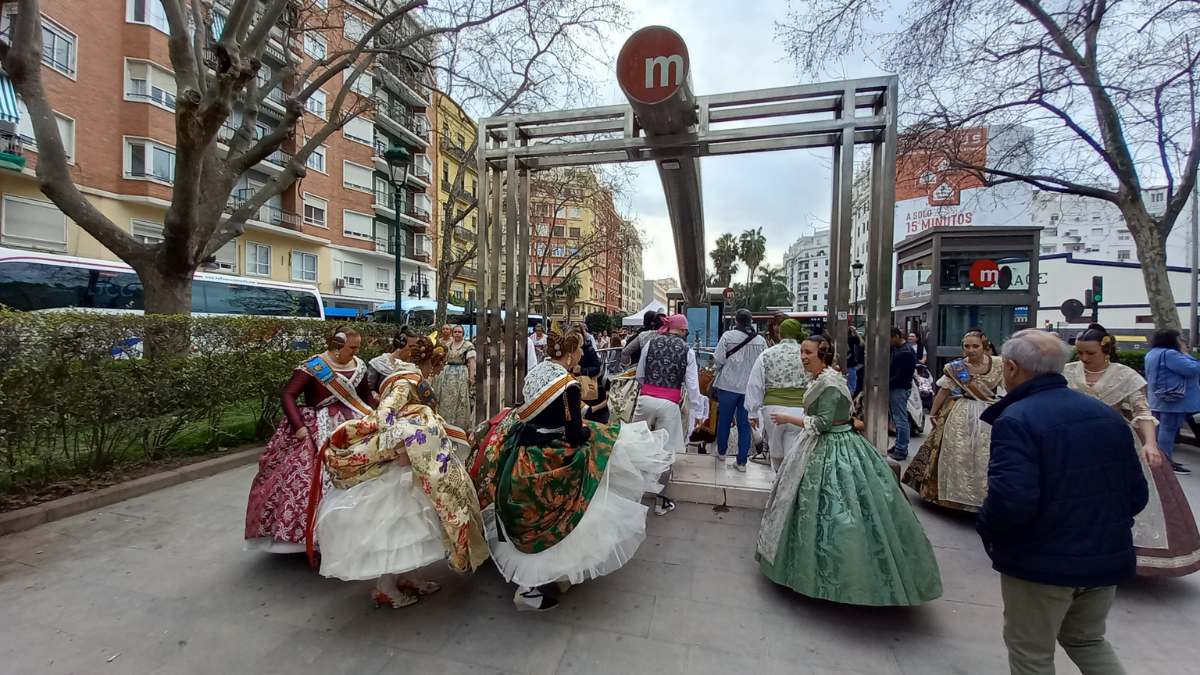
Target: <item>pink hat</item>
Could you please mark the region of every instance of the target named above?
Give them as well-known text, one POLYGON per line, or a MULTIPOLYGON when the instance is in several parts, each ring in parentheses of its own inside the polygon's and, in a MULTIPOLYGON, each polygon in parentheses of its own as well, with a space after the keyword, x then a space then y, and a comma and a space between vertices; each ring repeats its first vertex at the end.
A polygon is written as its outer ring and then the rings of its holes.
POLYGON ((671 330, 687 330, 689 327, 687 318, 685 315, 677 313, 666 317, 662 326, 659 330, 659 334, 663 334, 671 330))

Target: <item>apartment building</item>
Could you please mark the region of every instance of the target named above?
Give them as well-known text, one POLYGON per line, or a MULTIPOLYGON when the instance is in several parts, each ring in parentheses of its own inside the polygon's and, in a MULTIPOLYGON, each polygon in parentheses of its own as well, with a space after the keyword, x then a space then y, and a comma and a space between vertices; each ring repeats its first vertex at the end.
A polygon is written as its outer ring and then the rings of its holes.
MULTIPOLYGON (((401 283, 422 298, 433 294, 432 248, 428 233, 433 204, 427 193, 431 176, 428 72, 415 72, 408 59, 382 55, 368 73, 354 82, 346 107, 368 110, 332 136, 307 160, 307 175, 265 205, 246 224, 244 234, 221 249, 204 267, 222 272, 312 284, 321 290, 328 308, 371 309, 395 296, 397 249, 401 254, 401 283), (414 158, 397 196, 383 152, 395 145, 409 148, 414 158)), ((158 0, 43 0, 42 5, 44 37, 43 77, 49 99, 57 115, 76 184, 101 212, 145 242, 161 241, 165 211, 170 205, 174 172, 175 83, 167 46, 167 21, 158 0)), ((110 259, 114 256, 69 220, 39 190, 36 182, 37 142, 22 103, 11 95, 11 83, 0 79, 0 101, 8 91, 13 110, 0 112, 0 245, 110 259)), ((376 19, 364 6, 342 0, 319 0, 292 8, 271 31, 258 81, 265 85, 290 53, 303 67, 355 42, 376 19)), ((296 144, 288 144, 247 172, 229 198, 230 213, 287 163, 296 144)), ((310 99, 296 132, 298 144, 321 127, 333 111, 328 108, 344 81, 340 75, 310 99)), ((283 119, 285 97, 301 84, 287 81, 266 96, 258 117, 259 134, 270 133, 283 119)), ((214 40, 223 31, 230 0, 208 2, 214 40)), ((243 117, 237 106, 218 138, 230 139, 243 117)), ((0 12, 0 31, 5 30, 16 5, 7 3, 0 12)), ((400 31, 416 29, 412 19, 400 31)))
MULTIPOLYGON (((622 260, 621 305, 620 311, 628 315, 636 313, 644 306, 642 302, 643 273, 643 251, 641 247, 635 245, 626 250, 622 260)), ((623 226, 626 232, 625 236, 630 242, 638 239, 636 230, 632 222, 626 220, 623 226)))
POLYGON ((829 230, 825 229, 799 238, 786 252, 783 260, 785 276, 789 290, 793 292, 793 312, 819 312, 826 311, 829 285, 829 230))
MULTIPOLYGON (((456 259, 463 259, 477 241, 478 225, 478 214, 474 209, 457 223, 448 241, 442 241, 446 205, 453 200, 455 213, 460 214, 469 209, 474 195, 478 195, 479 185, 476 159, 468 153, 476 136, 477 124, 453 99, 439 92, 434 92, 434 117, 435 141, 433 145, 434 163, 439 173, 435 181, 438 186, 434 233, 435 265, 440 263, 442 246, 451 245, 456 259), (461 190, 454 190, 454 184, 463 165, 466 169, 461 190)), ((476 259, 471 259, 453 280, 450 295, 451 303, 461 306, 475 295, 477 287, 478 268, 476 259)))
MULTIPOLYGON (((1072 252, 1074 259, 1120 262, 1138 262, 1137 250, 1131 234, 1120 210, 1110 202, 1074 195, 1035 191, 1033 197, 1031 224, 1042 227, 1040 244, 1042 256, 1072 252)), ((1186 208, 1167 240, 1167 261, 1169 265, 1189 266, 1190 211, 1186 208)), ((1151 216, 1158 217, 1166 210, 1167 190, 1164 186, 1144 190, 1143 197, 1151 216)))

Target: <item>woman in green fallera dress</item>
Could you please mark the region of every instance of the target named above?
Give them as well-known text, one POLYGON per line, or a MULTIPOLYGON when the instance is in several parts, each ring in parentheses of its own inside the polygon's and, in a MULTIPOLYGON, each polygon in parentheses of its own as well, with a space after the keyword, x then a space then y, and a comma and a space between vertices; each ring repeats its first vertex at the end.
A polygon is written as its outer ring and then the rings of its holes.
POLYGON ((804 398, 804 417, 779 413, 771 415, 775 423, 795 424, 805 429, 793 447, 787 449, 763 517, 756 557, 765 576, 806 596, 843 603, 874 606, 915 605, 938 598, 942 593, 939 569, 930 543, 888 463, 854 427, 851 417, 851 398, 844 376, 831 367, 834 351, 828 338, 816 336, 802 343, 802 362, 814 379, 804 398))

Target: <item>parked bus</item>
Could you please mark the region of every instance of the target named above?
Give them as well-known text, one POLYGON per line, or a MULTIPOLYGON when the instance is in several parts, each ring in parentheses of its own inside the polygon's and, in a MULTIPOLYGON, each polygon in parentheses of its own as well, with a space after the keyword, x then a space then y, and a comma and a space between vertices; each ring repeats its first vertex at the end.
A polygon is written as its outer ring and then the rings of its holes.
MULTIPOLYGON (((827 312, 782 312, 790 318, 794 318, 800 321, 810 335, 821 334, 826 330, 827 320, 827 312)), ((753 318, 753 323, 757 330, 765 335, 769 324, 775 313, 754 313, 753 318)), ((859 326, 854 315, 849 315, 849 325, 859 326)), ((733 325, 733 318, 731 314, 726 317, 728 325, 733 325)))
MULTIPOLYGON (((125 263, 0 248, 0 305, 22 311, 52 311, 76 308, 89 311, 140 313, 144 310, 143 286, 135 271, 125 263)), ((192 315, 249 315, 325 319, 322 299, 318 290, 311 286, 220 274, 198 272, 193 276, 192 315)))

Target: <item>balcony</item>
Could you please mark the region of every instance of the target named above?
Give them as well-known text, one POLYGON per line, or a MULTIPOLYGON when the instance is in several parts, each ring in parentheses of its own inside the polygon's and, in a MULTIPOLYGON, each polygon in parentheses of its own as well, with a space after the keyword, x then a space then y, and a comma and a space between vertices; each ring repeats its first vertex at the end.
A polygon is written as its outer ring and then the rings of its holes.
POLYGON ((468 161, 472 159, 468 152, 469 148, 459 144, 448 137, 443 135, 440 139, 440 148, 445 151, 451 156, 461 162, 468 161))
POLYGON ((465 189, 454 189, 453 183, 444 179, 441 182, 441 187, 443 191, 453 196, 458 200, 466 204, 475 204, 475 196, 465 189))
POLYGON ((386 86, 399 93, 402 98, 412 105, 419 108, 426 108, 430 106, 430 99, 431 91, 429 87, 418 80, 406 60, 389 54, 377 56, 376 63, 376 71, 380 76, 386 86))
POLYGON ((420 148, 428 147, 430 136, 430 131, 427 118, 422 114, 413 113, 402 106, 387 102, 379 97, 375 97, 375 110, 377 121, 382 123, 392 132, 405 138, 406 142, 420 148))
MULTIPOLYGON (((296 231, 301 231, 302 218, 299 214, 286 210, 279 206, 268 203, 260 207, 257 213, 249 219, 296 231)), ((232 193, 225 207, 225 212, 231 214, 252 198, 254 191, 248 188, 243 188, 232 193)))
POLYGON ((460 225, 454 227, 454 237, 464 241, 473 242, 477 241, 477 234, 478 233, 460 225))
MULTIPOLYGON (((413 162, 408 165, 407 182, 415 186, 420 190, 428 189, 431 171, 431 167, 428 163, 428 159, 424 154, 420 154, 415 157, 413 162), (423 158, 424 162, 418 161, 423 158)), ((390 166, 384 157, 385 152, 395 144, 381 138, 376 138, 373 152, 376 169, 390 175, 390 166)))
POLYGON ((26 160, 23 154, 24 150, 21 137, 16 134, 8 132, 0 132, 0 168, 9 169, 19 171, 25 167, 26 160))
MULTIPOLYGON (((280 171, 294 157, 290 153, 286 153, 280 149, 276 149, 259 163, 260 168, 265 164, 273 165, 265 167, 276 172, 280 171)), ((237 132, 237 128, 224 123, 218 132, 218 141, 227 146, 237 132)))
POLYGON ((375 197, 374 205, 375 211, 384 211, 383 215, 394 219, 394 206, 395 202, 393 190, 389 189, 376 189, 372 191, 375 197))

